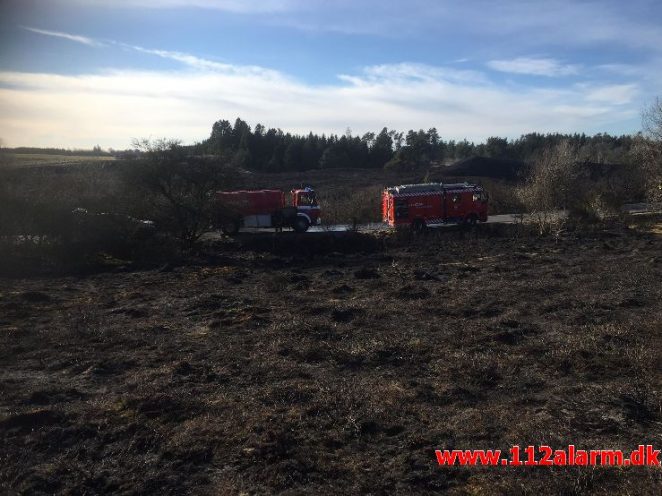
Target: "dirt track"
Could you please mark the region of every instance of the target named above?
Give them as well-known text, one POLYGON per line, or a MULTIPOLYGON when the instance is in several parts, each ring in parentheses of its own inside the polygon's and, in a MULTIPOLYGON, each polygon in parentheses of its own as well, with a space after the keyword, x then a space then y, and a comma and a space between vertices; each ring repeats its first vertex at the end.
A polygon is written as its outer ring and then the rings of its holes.
POLYGON ((81 278, 67 277, 3 281, 0 297, 0 391, 0 488, 5 492, 48 493, 196 494, 337 493, 396 494, 450 492, 484 494, 505 493, 609 493, 660 494, 662 479, 660 469, 498 468, 439 468, 434 461, 434 448, 509 448, 512 444, 634 449, 639 444, 662 444, 662 289, 662 236, 619 231, 562 240, 488 238, 435 233, 395 247, 367 241, 352 253, 345 243, 314 256, 315 250, 269 253, 269 246, 242 246, 203 260, 153 271, 108 273, 81 278))

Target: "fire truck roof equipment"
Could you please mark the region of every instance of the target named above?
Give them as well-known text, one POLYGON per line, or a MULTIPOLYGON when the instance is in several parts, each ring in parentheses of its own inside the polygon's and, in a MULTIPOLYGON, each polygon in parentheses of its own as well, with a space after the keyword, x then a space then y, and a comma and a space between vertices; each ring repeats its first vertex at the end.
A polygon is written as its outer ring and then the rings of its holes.
POLYGON ((403 195, 405 194, 409 196, 419 194, 431 194, 455 189, 474 188, 481 188, 478 186, 465 182, 463 183, 434 183, 412 184, 407 184, 386 188, 386 190, 389 194, 396 195, 403 195))

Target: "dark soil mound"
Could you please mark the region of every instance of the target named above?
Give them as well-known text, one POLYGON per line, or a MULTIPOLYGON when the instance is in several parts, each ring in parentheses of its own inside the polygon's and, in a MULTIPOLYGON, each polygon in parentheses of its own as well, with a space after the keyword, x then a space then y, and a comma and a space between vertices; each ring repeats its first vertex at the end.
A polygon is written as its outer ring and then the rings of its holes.
POLYGON ((525 176, 530 166, 529 164, 517 160, 499 159, 484 157, 471 157, 459 161, 449 166, 444 168, 440 171, 443 176, 452 177, 483 177, 506 180, 517 180, 525 176))

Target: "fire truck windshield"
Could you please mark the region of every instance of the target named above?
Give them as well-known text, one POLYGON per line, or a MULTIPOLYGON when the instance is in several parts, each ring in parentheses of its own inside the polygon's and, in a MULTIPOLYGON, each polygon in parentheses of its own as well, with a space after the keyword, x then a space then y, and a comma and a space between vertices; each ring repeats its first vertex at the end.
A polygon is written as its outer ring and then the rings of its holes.
POLYGON ((317 201, 315 193, 310 192, 306 193, 303 192, 299 194, 298 205, 303 206, 317 206, 317 201))

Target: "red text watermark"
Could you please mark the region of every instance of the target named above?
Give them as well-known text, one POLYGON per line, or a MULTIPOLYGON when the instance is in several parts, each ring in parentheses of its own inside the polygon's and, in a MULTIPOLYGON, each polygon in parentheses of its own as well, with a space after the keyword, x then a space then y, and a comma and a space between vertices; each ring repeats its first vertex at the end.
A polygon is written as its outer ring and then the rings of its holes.
POLYGON ((576 449, 575 445, 570 445, 565 449, 554 450, 548 445, 530 446, 523 449, 519 446, 512 446, 509 451, 495 450, 435 450, 436 459, 440 466, 572 466, 660 466, 660 449, 654 449, 652 445, 639 445, 637 449, 630 452, 619 450, 604 449, 600 450, 588 450, 576 449))

